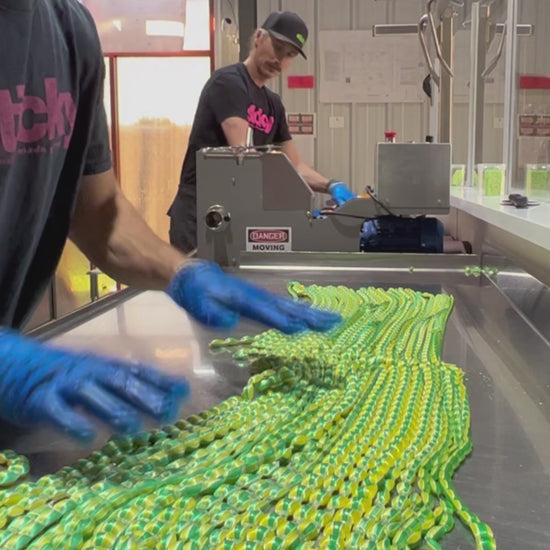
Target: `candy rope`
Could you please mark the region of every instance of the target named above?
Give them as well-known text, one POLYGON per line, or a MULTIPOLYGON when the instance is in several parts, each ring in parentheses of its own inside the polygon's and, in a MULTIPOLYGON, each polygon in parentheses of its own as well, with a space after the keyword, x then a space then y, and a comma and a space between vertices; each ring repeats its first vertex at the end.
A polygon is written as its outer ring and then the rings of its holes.
POLYGON ((256 336, 212 341, 211 351, 231 354, 235 362, 255 372, 239 397, 232 397, 217 406, 157 430, 112 438, 101 450, 35 482, 29 481, 27 459, 7 450, 0 455, 0 547, 15 550, 83 550, 284 549, 440 549, 442 541, 458 519, 469 530, 478 550, 496 549, 493 533, 460 499, 452 485, 452 476, 471 451, 469 407, 461 369, 440 360, 446 323, 453 305, 452 297, 398 289, 304 286, 294 281, 287 287, 293 298, 341 313, 345 321, 328 333, 306 333, 290 337, 271 329, 256 336))

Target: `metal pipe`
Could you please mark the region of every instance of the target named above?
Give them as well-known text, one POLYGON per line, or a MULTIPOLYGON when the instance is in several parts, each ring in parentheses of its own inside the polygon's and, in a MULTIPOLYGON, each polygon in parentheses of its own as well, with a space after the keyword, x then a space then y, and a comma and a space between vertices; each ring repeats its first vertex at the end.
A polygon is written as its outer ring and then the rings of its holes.
MULTIPOLYGON (((452 109, 453 91, 452 69, 451 72, 446 71, 440 75, 440 102, 439 131, 438 141, 442 143, 450 143, 452 138, 452 109)), ((442 52, 444 60, 448 61, 449 67, 451 70, 454 57, 454 25, 452 9, 448 9, 444 13, 441 19, 441 27, 440 25, 442 52)))
POLYGON ((438 0, 428 0, 427 7, 427 12, 428 20, 434 42, 435 47, 437 56, 442 66, 449 76, 453 77, 454 75, 451 69, 442 55, 441 48, 437 34, 437 31, 432 11, 432 5, 438 0))
POLYGON ((477 99, 478 87, 477 82, 478 66, 479 26, 480 14, 479 16, 480 8, 479 3, 472 4, 471 21, 470 54, 471 63, 470 72, 469 106, 468 137, 468 154, 466 170, 467 170, 466 181, 468 185, 473 186, 474 176, 474 165, 476 162, 476 142, 477 138, 476 131, 477 109, 478 103, 477 99))
POLYGON ((515 154, 515 138, 516 116, 515 118, 517 96, 516 81, 517 55, 517 36, 518 4, 517 0, 508 0, 507 25, 507 29, 511 32, 506 43, 506 57, 505 88, 504 127, 503 154, 503 161, 507 166, 505 184, 506 193, 508 194, 512 185, 514 172, 516 163, 515 154))
POLYGON ((488 64, 486 68, 482 74, 482 78, 486 78, 496 67, 502 55, 503 51, 503 47, 505 42, 506 32, 506 26, 505 24, 500 37, 498 48, 496 53, 492 60, 488 64))
POLYGON ((431 77, 435 84, 439 89, 440 83, 440 78, 435 69, 429 53, 425 37, 425 31, 428 24, 428 17, 425 13, 420 19, 418 26, 418 34, 421 46, 428 68, 431 77))

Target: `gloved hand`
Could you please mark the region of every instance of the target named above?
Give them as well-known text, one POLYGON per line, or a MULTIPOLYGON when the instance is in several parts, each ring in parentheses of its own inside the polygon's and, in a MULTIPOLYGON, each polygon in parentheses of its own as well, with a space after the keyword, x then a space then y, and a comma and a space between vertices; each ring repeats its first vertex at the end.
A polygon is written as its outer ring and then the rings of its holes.
POLYGON ((329 184, 328 190, 332 198, 338 206, 340 206, 351 199, 356 198, 357 195, 348 188, 344 182, 335 181, 329 184))
POLYGON ((8 329, 0 328, 0 418, 21 427, 45 422, 83 441, 91 441, 95 434, 92 425, 83 413, 75 412, 74 407, 81 406, 88 412, 102 419, 118 431, 127 433, 139 430, 141 426, 139 413, 143 412, 163 421, 170 421, 177 413, 180 399, 189 393, 185 381, 166 376, 150 368, 113 359, 104 358, 87 353, 76 353, 41 344, 8 329))
POLYGON ((166 290, 167 294, 197 320, 209 326, 221 328, 231 328, 237 324, 241 315, 270 327, 274 327, 287 334, 292 334, 308 329, 323 331, 329 330, 342 319, 337 313, 315 309, 286 297, 278 296, 235 276, 224 273, 217 264, 204 261, 192 261, 179 270, 166 290))

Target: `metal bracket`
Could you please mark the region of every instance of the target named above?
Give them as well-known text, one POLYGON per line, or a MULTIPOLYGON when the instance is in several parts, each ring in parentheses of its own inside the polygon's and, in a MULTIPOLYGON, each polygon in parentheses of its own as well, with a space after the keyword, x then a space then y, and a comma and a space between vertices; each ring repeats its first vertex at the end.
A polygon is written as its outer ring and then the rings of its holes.
MULTIPOLYGON (((487 78, 491 72, 495 69, 502 55, 504 47, 507 30, 507 26, 505 23, 495 24, 495 33, 500 35, 499 44, 495 56, 488 63, 486 68, 482 74, 482 78, 487 78)), ((518 36, 532 36, 534 32, 534 26, 530 24, 526 24, 522 25, 516 25, 516 29, 518 36)))
POLYGON ((434 4, 437 0, 428 0, 427 5, 427 13, 421 16, 418 26, 418 34, 422 50, 432 79, 437 87, 440 88, 441 79, 440 76, 435 69, 433 62, 430 56, 425 36, 426 27, 429 27, 430 29, 436 52, 437 57, 446 73, 452 78, 454 76, 453 72, 447 63, 442 54, 441 48, 433 15, 432 8, 434 4))
POLYGON ((428 17, 425 13, 420 19, 418 26, 418 34, 421 46, 428 68, 431 77, 435 84, 439 89, 440 85, 440 77, 437 73, 435 69, 429 53, 425 37, 425 31, 428 25, 428 17))
POLYGON ((500 37, 499 44, 495 56, 489 61, 487 66, 480 77, 484 78, 484 79, 488 77, 491 72, 495 69, 502 55, 505 41, 506 33, 506 26, 505 24, 500 37))
MULTIPOLYGON (((518 36, 532 36, 534 33, 534 25, 530 24, 517 24, 516 27, 516 32, 518 36)), ((495 24, 495 33, 500 34, 500 33, 504 34, 506 31, 506 24, 502 23, 495 24)))
POLYGON ((384 36, 409 35, 417 34, 418 29, 418 25, 414 24, 376 24, 372 26, 372 31, 373 37, 384 36))
POLYGON ((428 0, 427 5, 427 12, 428 20, 430 28, 434 42, 435 47, 437 56, 443 68, 447 73, 450 77, 454 77, 454 74, 442 55, 441 48, 438 37, 432 10, 432 6, 438 1, 436 0, 428 0))

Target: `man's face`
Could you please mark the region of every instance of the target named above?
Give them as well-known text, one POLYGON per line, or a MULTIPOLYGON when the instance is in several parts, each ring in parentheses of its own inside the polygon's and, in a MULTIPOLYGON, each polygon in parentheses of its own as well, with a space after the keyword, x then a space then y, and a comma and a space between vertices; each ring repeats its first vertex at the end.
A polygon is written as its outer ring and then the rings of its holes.
POLYGON ((299 53, 298 49, 292 45, 276 38, 267 33, 267 34, 261 37, 257 41, 257 46, 254 53, 254 59, 259 72, 264 78, 269 79, 275 77, 288 67, 292 61, 299 53))

